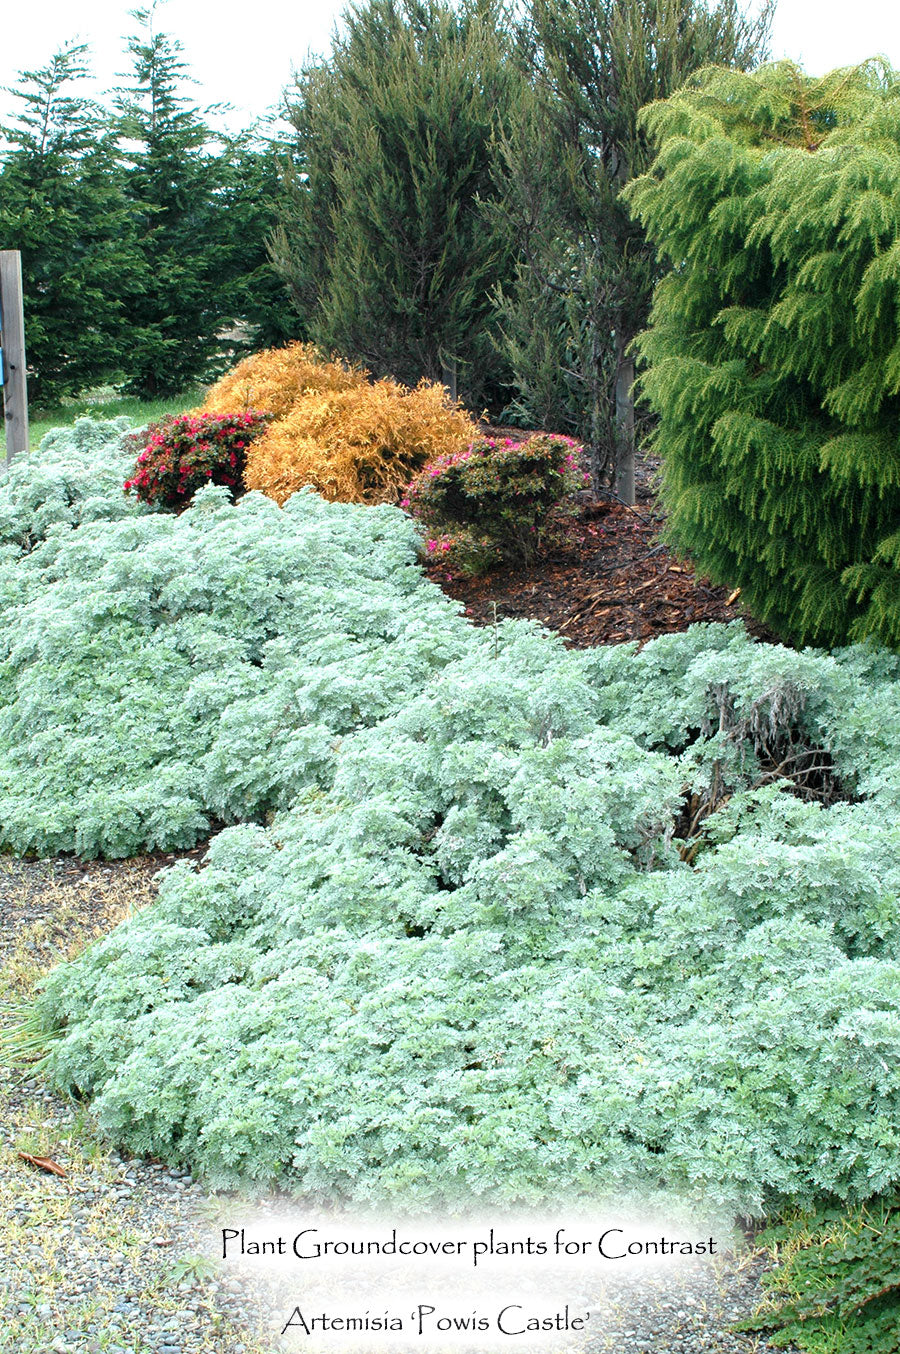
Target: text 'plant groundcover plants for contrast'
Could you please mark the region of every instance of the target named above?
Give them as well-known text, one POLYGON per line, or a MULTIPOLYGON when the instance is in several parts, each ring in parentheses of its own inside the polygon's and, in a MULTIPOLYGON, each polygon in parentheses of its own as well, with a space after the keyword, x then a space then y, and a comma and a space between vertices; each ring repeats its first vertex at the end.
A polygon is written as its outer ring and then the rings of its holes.
POLYGON ((648 644, 573 652, 531 623, 476 630, 419 574, 412 523, 396 508, 331 504, 302 491, 280 508, 257 493, 230 504, 226 488, 205 488, 179 517, 153 512, 123 497, 115 430, 84 425, 46 445, 39 461, 17 460, 0 486, 2 636, 2 819, 5 844, 19 850, 122 853, 197 840, 215 817, 235 823, 214 837, 204 869, 184 863, 167 873, 158 902, 51 976, 40 1004, 55 1082, 92 1096, 102 1124, 119 1141, 228 1183, 261 1182, 336 1201, 458 1204, 684 1197, 756 1214, 783 1200, 862 1199, 900 1184, 900 757, 900 659, 869 648, 800 653, 753 643, 740 627, 704 626, 648 644))

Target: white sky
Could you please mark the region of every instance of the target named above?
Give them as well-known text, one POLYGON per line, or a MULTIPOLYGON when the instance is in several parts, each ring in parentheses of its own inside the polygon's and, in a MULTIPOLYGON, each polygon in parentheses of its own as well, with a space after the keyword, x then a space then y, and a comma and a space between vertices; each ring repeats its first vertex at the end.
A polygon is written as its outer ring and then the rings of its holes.
MULTIPOLYGON (((200 104, 227 102, 236 108, 226 124, 235 131, 277 104, 293 65, 300 65, 309 51, 326 52, 334 21, 344 7, 341 0, 168 0, 159 7, 157 27, 182 41, 185 59, 198 84, 192 91, 200 104)), ((14 83, 19 69, 43 66, 57 46, 71 38, 89 42, 100 93, 113 86, 126 65, 122 37, 137 28, 129 13, 138 0, 16 0, 4 5, 0 23, 0 87, 14 83)), ((883 0, 780 0, 773 36, 773 56, 790 56, 815 74, 881 53, 900 68, 900 6, 883 0)), ((0 118, 9 117, 14 101, 0 92, 0 118)))
MULTIPOLYGON (((309 52, 327 52, 335 19, 345 7, 341 0, 191 0, 169 0, 157 5, 156 30, 176 37, 183 45, 182 57, 196 83, 185 91, 201 105, 229 103, 236 111, 224 121, 233 132, 254 121, 280 102, 281 91, 290 79, 292 67, 300 66, 309 52)), ((129 11, 147 7, 148 0, 28 0, 4 5, 0 23, 0 87, 15 84, 18 71, 45 66, 54 50, 70 39, 88 42, 97 86, 91 91, 96 98, 120 83, 129 63, 124 39, 140 30, 129 11)), ((8 117, 16 101, 0 91, 0 119, 8 117)))

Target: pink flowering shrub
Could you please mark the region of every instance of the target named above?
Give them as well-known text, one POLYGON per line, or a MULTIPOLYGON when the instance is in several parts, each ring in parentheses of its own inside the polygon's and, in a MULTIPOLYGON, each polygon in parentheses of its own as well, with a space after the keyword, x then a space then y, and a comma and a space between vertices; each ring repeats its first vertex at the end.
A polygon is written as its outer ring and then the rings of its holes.
POLYGON ((483 439, 462 450, 433 459, 412 481, 400 503, 427 528, 426 551, 430 558, 444 557, 470 572, 480 572, 506 557, 528 562, 539 545, 551 510, 576 489, 583 487, 588 478, 579 466, 579 446, 567 437, 539 434, 517 443, 510 439, 483 439))
POLYGON ((247 448, 264 429, 271 416, 257 410, 233 414, 191 413, 169 417, 133 437, 132 442, 141 448, 137 456, 134 474, 124 485, 124 490, 133 492, 144 502, 171 509, 186 505, 198 488, 209 483, 241 488, 247 448))
POLYGON ((455 574, 480 575, 487 572, 502 560, 502 553, 493 540, 487 537, 479 537, 469 530, 463 529, 453 533, 447 532, 427 537, 424 543, 426 560, 430 564, 439 564, 448 570, 446 577, 450 581, 455 574))

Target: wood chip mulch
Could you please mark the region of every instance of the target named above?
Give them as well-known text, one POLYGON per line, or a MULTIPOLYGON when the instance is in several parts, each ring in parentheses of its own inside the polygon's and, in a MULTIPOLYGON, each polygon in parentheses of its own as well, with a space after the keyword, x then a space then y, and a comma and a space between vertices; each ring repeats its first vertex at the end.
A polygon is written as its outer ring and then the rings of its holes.
POLYGON ((680 631, 697 622, 727 622, 742 618, 754 636, 775 643, 778 637, 744 611, 737 587, 718 587, 696 575, 690 561, 676 555, 663 538, 665 519, 655 495, 655 463, 643 457, 637 467, 637 503, 633 509, 611 500, 586 500, 553 523, 552 540, 529 565, 504 565, 479 578, 455 574, 437 562, 426 568, 430 578, 464 606, 466 616, 480 626, 508 618, 533 619, 560 633, 569 647, 580 648, 635 640, 642 644, 660 634, 680 631))

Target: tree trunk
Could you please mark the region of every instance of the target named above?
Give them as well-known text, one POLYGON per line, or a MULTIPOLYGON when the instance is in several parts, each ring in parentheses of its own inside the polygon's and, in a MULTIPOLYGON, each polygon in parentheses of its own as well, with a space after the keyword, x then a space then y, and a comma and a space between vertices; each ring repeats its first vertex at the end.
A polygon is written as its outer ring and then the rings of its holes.
POLYGON ((442 363, 442 383, 446 388, 451 401, 455 403, 457 399, 457 370, 455 361, 451 361, 449 365, 442 363))
POLYGON ((620 340, 619 345, 615 391, 616 419, 616 461, 615 492, 620 501, 630 506, 635 503, 634 436, 634 400, 632 390, 635 379, 635 365, 633 356, 626 353, 624 341, 620 340))
POLYGON ((608 470, 608 455, 605 462, 602 449, 604 425, 603 408, 604 395, 608 396, 603 388, 602 369, 602 355, 598 327, 592 316, 591 327, 591 350, 590 383, 591 412, 590 425, 589 466, 592 490, 595 497, 602 491, 608 470))

